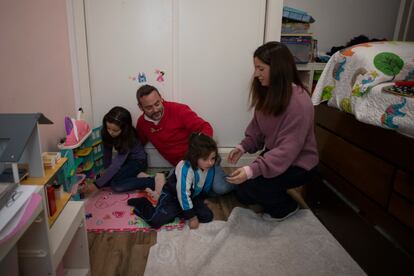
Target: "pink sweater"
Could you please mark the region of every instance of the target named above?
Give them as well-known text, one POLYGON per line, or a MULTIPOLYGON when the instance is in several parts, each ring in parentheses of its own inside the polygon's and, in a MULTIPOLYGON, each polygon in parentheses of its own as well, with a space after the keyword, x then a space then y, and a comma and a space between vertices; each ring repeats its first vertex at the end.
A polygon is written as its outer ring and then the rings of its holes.
POLYGON ((249 178, 254 178, 261 175, 266 178, 273 178, 283 173, 291 166, 297 166, 307 170, 310 170, 318 164, 318 154, 314 131, 314 109, 309 96, 303 89, 298 86, 294 85, 290 102, 287 108, 283 113, 276 116, 270 115, 265 115, 259 111, 255 111, 254 115, 245 132, 245 137, 240 144, 246 152, 254 153, 265 148, 269 150, 262 156, 260 156, 253 162, 247 168, 249 178))

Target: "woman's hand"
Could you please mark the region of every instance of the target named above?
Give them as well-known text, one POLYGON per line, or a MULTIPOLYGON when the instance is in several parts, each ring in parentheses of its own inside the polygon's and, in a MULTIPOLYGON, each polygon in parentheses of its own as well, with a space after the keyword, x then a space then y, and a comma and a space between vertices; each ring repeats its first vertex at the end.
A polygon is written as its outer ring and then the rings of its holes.
POLYGON ((228 163, 232 164, 236 164, 240 158, 243 154, 242 150, 238 148, 234 148, 229 154, 227 158, 228 163))
POLYGON ((197 217, 198 216, 196 216, 192 217, 189 221, 189 225, 190 229, 197 229, 199 226, 199 221, 197 217))
POLYGON ((247 179, 247 175, 244 169, 242 168, 238 168, 238 169, 234 171, 231 175, 226 178, 226 179, 229 183, 236 184, 240 184, 246 181, 247 179))

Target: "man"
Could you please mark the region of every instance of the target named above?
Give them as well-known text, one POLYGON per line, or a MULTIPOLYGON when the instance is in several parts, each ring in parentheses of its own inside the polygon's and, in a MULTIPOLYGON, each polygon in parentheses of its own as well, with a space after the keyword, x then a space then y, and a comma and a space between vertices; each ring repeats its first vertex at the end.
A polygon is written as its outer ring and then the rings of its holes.
MULTIPOLYGON (((186 105, 181 103, 164 101, 156 87, 149 85, 143 85, 138 89, 136 94, 138 105, 143 114, 138 118, 136 128, 138 137, 143 145, 150 141, 158 151, 171 165, 176 166, 179 161, 182 160, 188 148, 188 140, 191 133, 196 132, 200 132, 212 137, 213 131, 211 124, 200 117, 186 105)), ((233 189, 233 185, 225 181, 225 173, 217 163, 215 169, 215 176, 213 184, 213 192, 217 194, 224 194, 233 189)))

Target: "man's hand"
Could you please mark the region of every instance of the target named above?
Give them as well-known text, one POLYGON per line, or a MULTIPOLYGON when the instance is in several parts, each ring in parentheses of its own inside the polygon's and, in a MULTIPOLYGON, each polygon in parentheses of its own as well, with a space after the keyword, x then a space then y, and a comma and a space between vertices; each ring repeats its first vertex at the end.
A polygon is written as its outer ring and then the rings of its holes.
POLYGON ((189 225, 190 229, 197 229, 199 226, 199 221, 197 217, 198 216, 196 216, 192 217, 189 221, 189 225))
POLYGON ((234 171, 231 175, 226 178, 226 179, 229 183, 236 184, 240 184, 246 181, 247 180, 247 176, 245 170, 242 168, 238 168, 238 169, 234 171))
POLYGON ((240 158, 243 154, 242 150, 238 148, 234 148, 229 154, 227 158, 228 163, 232 164, 236 164, 240 158))

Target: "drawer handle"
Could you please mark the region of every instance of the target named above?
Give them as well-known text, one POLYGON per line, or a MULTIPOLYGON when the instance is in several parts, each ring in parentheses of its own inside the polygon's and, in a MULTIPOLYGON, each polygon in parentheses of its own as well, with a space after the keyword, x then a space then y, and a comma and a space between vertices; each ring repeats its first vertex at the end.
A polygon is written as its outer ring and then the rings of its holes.
POLYGON ((38 249, 40 250, 33 250, 27 249, 29 250, 19 250, 18 253, 19 257, 30 258, 43 258, 47 256, 48 255, 46 251, 44 250, 38 249))

